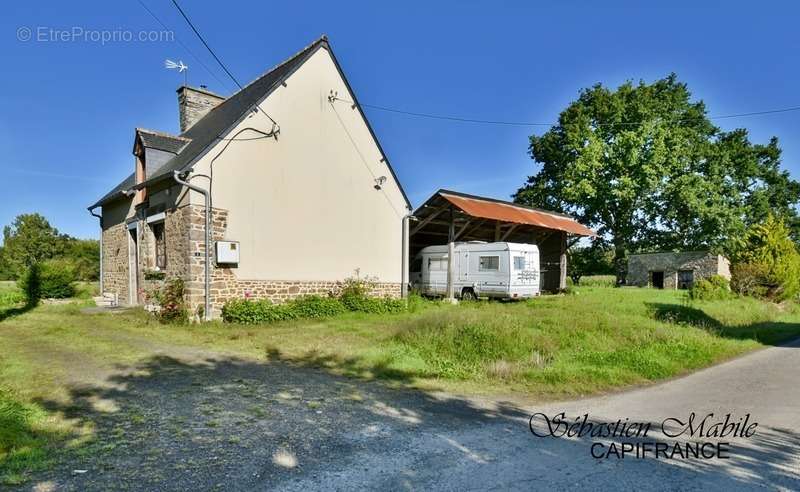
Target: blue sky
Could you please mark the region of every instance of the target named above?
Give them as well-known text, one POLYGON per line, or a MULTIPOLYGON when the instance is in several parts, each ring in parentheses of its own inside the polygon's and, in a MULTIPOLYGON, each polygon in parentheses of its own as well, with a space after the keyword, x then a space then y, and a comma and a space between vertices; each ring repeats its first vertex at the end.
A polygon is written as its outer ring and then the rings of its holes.
MULTIPOLYGON (((705 100, 712 116, 798 106, 800 35, 796 26, 800 4, 789 2, 601 2, 283 2, 231 0, 224 2, 182 0, 183 7, 233 73, 244 83, 326 32, 360 102, 405 110, 495 120, 551 122, 582 88, 600 82, 614 87, 627 79, 652 81, 674 71, 688 84, 696 98, 705 100)), ((176 90, 183 78, 163 68, 165 58, 184 60, 190 67, 189 82, 229 95, 233 87, 168 0, 142 0, 226 85, 210 75, 177 41, 99 40, 100 31, 116 32, 164 30, 135 0, 18 2, 6 6, 0 24, 3 73, 0 79, 0 224, 8 224, 18 213, 39 211, 62 231, 80 237, 98 237, 98 223, 85 209, 132 170, 133 128, 142 127, 178 133, 176 90), (56 29, 71 33, 84 29, 74 40, 57 39, 56 29), (32 40, 20 41, 25 27, 31 29, 32 40)), ((529 134, 545 131, 539 127, 494 126, 424 119, 365 109, 414 206, 440 187, 507 199, 536 168, 526 153, 529 134)), ((778 135, 784 150, 784 166, 800 180, 800 111, 773 115, 717 121, 723 128, 746 127, 758 143, 778 135)))

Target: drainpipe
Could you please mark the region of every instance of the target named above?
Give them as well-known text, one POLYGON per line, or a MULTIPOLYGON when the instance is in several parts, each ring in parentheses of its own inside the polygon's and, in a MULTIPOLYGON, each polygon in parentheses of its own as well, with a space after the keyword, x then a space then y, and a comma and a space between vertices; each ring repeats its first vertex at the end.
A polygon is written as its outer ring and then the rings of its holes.
POLYGON ((104 278, 103 255, 103 231, 102 216, 95 213, 92 208, 88 209, 88 210, 91 215, 96 217, 99 219, 100 227, 100 238, 99 242, 100 254, 100 263, 99 284, 100 296, 103 296, 104 290, 104 278))
POLYGON ((205 222, 204 229, 205 241, 204 288, 204 296, 205 300, 204 307, 204 321, 211 321, 210 296, 209 298, 210 286, 210 218, 211 214, 210 201, 210 194, 208 190, 199 187, 191 184, 187 181, 180 178, 180 171, 173 171, 173 177, 176 182, 186 187, 203 195, 205 203, 205 222))

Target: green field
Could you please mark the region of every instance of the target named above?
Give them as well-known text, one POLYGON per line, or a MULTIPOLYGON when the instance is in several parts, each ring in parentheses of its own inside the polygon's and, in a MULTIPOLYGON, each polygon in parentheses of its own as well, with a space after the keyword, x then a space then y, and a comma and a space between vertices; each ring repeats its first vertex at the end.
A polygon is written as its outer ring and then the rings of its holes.
MULTIPOLYGON (((333 319, 287 322, 270 325, 229 325, 218 323, 182 326, 160 325, 140 309, 121 313, 84 314, 85 299, 66 305, 43 305, 26 311, 12 283, 0 287, 0 452, 0 476, 5 483, 23 482, 30 471, 46 467, 49 460, 63 452, 80 452, 93 436, 94 422, 48 408, 68 408, 79 387, 105 385, 113 375, 162 353, 203 354, 245 358, 265 365, 277 360, 315 367, 356 378, 379 379, 393 385, 468 395, 499 395, 528 401, 582 396, 678 376, 763 346, 800 336, 800 310, 794 304, 774 305, 750 299, 688 303, 680 292, 600 287, 573 287, 570 295, 542 297, 525 303, 475 302, 455 306, 418 301, 413 312, 394 315, 347 314, 333 319)), ((113 411, 113 402, 99 402, 108 406, 113 411)))

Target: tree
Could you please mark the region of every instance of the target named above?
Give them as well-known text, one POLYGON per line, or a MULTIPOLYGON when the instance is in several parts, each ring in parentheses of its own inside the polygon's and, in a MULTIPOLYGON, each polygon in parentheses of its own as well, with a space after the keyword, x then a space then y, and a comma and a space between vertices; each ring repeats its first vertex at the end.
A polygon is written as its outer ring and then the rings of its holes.
POLYGON ((613 252, 604 247, 596 241, 592 246, 584 247, 573 247, 568 250, 568 273, 574 284, 579 286, 581 277, 589 275, 596 275, 609 274, 613 273, 613 252))
POLYGON ((732 288, 739 293, 775 300, 784 300, 796 298, 800 292, 800 254, 796 245, 789 236, 790 231, 783 221, 769 215, 763 223, 751 226, 743 238, 736 242, 733 252, 733 279, 732 288))
POLYGON ((64 255, 67 250, 69 236, 60 234, 57 229, 51 226, 47 219, 37 213, 18 215, 11 225, 5 226, 3 232, 4 239, 3 252, 3 263, 17 279, 28 267, 39 262, 64 255))
POLYGON ((99 241, 91 239, 79 239, 71 238, 68 244, 67 255, 73 260, 76 270, 77 277, 81 280, 94 281, 99 279, 100 252, 99 241))
POLYGON ((772 212, 794 226, 795 236, 800 237, 800 226, 794 206, 800 199, 800 185, 780 169, 780 151, 776 138, 767 145, 752 145, 744 129, 725 133, 709 121, 703 101, 692 101, 688 87, 673 74, 652 84, 627 82, 613 91, 599 84, 585 90, 561 113, 557 124, 541 136, 530 136, 529 154, 542 168, 516 192, 515 202, 573 214, 582 222, 594 227, 613 246, 615 271, 618 283, 624 280, 627 254, 638 250, 699 249, 728 249, 731 239, 772 212))

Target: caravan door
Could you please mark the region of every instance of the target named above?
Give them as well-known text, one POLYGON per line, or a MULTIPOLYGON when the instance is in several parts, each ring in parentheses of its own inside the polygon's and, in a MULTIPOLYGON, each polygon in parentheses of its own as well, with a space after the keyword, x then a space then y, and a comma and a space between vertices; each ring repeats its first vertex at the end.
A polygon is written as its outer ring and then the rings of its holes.
POLYGON ((469 252, 467 251, 456 252, 458 260, 456 264, 456 268, 457 272, 456 277, 459 283, 469 283, 471 280, 469 274, 470 267, 469 262, 469 252))

